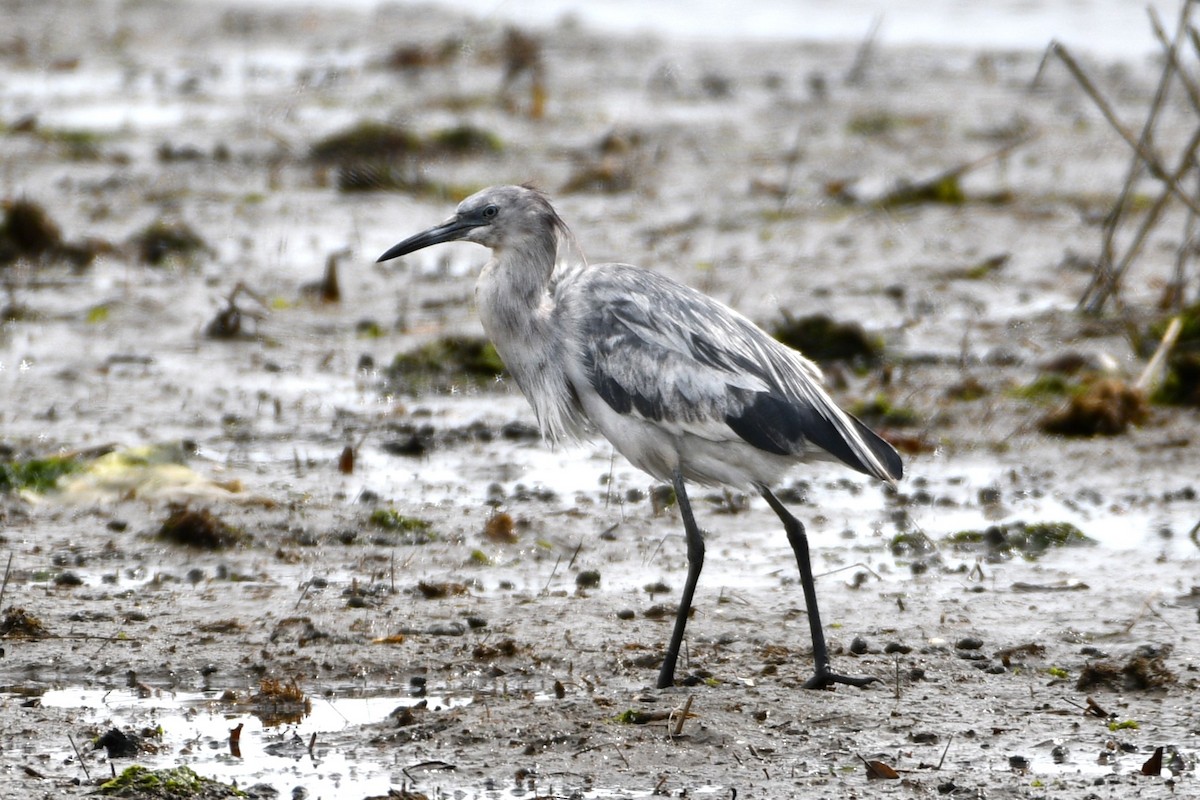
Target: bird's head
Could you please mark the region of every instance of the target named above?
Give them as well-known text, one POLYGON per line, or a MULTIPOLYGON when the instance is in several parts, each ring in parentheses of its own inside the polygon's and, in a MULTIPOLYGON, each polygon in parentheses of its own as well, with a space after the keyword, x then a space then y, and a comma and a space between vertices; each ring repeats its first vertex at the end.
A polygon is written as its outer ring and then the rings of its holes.
POLYGON ((435 244, 453 241, 470 241, 496 250, 532 244, 551 247, 551 255, 559 233, 565 230, 565 226, 542 192, 527 186, 497 186, 485 189, 463 200, 452 217, 441 224, 406 239, 387 250, 377 261, 381 262, 402 256, 435 244))

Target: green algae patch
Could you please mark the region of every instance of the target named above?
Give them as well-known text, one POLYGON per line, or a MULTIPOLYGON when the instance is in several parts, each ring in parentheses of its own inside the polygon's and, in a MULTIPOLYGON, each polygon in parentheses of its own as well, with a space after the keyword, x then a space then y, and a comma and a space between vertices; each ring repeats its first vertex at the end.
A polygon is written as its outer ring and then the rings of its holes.
POLYGON ((1079 390, 1065 376, 1058 374, 1045 374, 1039 376, 1029 383, 1012 387, 1005 393, 1014 398, 1036 403, 1046 403, 1060 400, 1079 390))
POLYGON ((1027 523, 1018 521, 1001 525, 994 525, 982 530, 964 530, 953 533, 943 539, 945 543, 958 550, 986 550, 990 555, 1005 557, 1019 554, 1027 558, 1036 558, 1046 551, 1054 548, 1096 545, 1096 541, 1082 532, 1078 527, 1068 522, 1051 522, 1027 523))
POLYGON ((968 198, 961 185, 960 176, 956 174, 939 175, 931 180, 914 183, 903 183, 875 202, 876 206, 883 209, 893 209, 908 206, 927 204, 962 205, 966 203, 968 198))
POLYGON ((38 458, 0 463, 0 493, 30 491, 42 494, 55 490, 61 477, 81 470, 83 466, 78 458, 65 456, 53 456, 45 458, 38 458))
POLYGON ((372 512, 368 519, 371 524, 385 530, 409 533, 421 533, 428 532, 432 524, 423 519, 404 515, 393 509, 381 508, 372 512))
POLYGON ((883 425, 899 427, 912 426, 919 424, 921 420, 919 414, 911 408, 895 404, 884 394, 880 393, 873 398, 856 402, 852 405, 850 410, 852 414, 868 424, 883 425))
MULTIPOLYGON (((1152 396, 1153 402, 1166 405, 1200 407, 1200 301, 1186 308, 1179 315, 1181 325, 1179 334, 1168 358, 1162 382, 1152 396)), ((1161 340, 1171 320, 1167 318, 1151 328, 1150 334, 1156 341, 1161 340)))
POLYGON ((223 798, 248 797, 245 793, 232 786, 199 775, 187 767, 152 770, 137 764, 126 769, 116 777, 100 786, 98 793, 109 797, 132 798, 136 800, 219 800, 223 798))
POLYGON ((1067 522, 1048 522, 1029 524, 1018 523, 1008 537, 1009 542, 1024 552, 1039 552, 1056 547, 1097 544, 1094 540, 1087 536, 1076 526, 1067 522))
POLYGON ((437 131, 429 136, 424 146, 436 153, 451 155, 492 154, 501 152, 504 148, 503 142, 496 134, 478 127, 465 124, 437 131))
POLYGON ((505 372, 504 363, 492 344, 482 337, 464 336, 447 336, 429 342, 410 351, 396 355, 387 371, 388 382, 394 390, 414 393, 421 390, 448 391, 465 385, 479 387, 489 385, 505 372))
POLYGON ((407 156, 417 153, 421 148, 420 138, 406 128, 375 121, 363 121, 325 137, 312 146, 310 156, 315 161, 331 163, 343 163, 349 161, 370 161, 407 156))

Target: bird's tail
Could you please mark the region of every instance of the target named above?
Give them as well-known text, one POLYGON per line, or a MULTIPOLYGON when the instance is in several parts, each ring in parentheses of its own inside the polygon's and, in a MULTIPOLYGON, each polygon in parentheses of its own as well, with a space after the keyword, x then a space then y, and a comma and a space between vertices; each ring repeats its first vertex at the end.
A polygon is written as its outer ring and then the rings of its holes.
POLYGON ((847 464, 856 470, 893 484, 903 478, 903 463, 897 451, 887 442, 870 428, 851 414, 843 412, 852 423, 856 434, 863 447, 852 447, 853 460, 846 460, 847 464))

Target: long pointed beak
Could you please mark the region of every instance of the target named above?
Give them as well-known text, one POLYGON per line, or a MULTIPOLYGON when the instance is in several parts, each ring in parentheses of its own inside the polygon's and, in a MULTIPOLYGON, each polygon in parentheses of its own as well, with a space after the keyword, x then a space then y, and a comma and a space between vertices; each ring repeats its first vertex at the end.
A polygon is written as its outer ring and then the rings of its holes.
POLYGON ((479 225, 459 217, 454 217, 439 225, 417 234, 393 246, 377 259, 377 263, 396 258, 433 245, 461 239, 472 229, 479 225))

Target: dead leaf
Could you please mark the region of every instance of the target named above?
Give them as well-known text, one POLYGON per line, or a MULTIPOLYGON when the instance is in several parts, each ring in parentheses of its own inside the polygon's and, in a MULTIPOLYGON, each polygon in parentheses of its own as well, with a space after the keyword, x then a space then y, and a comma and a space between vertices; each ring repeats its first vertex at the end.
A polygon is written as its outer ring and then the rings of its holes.
POLYGON ((876 760, 870 760, 862 759, 866 767, 868 780, 889 779, 898 779, 899 775, 895 769, 883 762, 876 760))
POLYGON ((1141 768, 1141 774, 1149 776, 1158 776, 1161 774, 1164 748, 1160 746, 1155 749, 1152 756, 1144 762, 1141 768))

